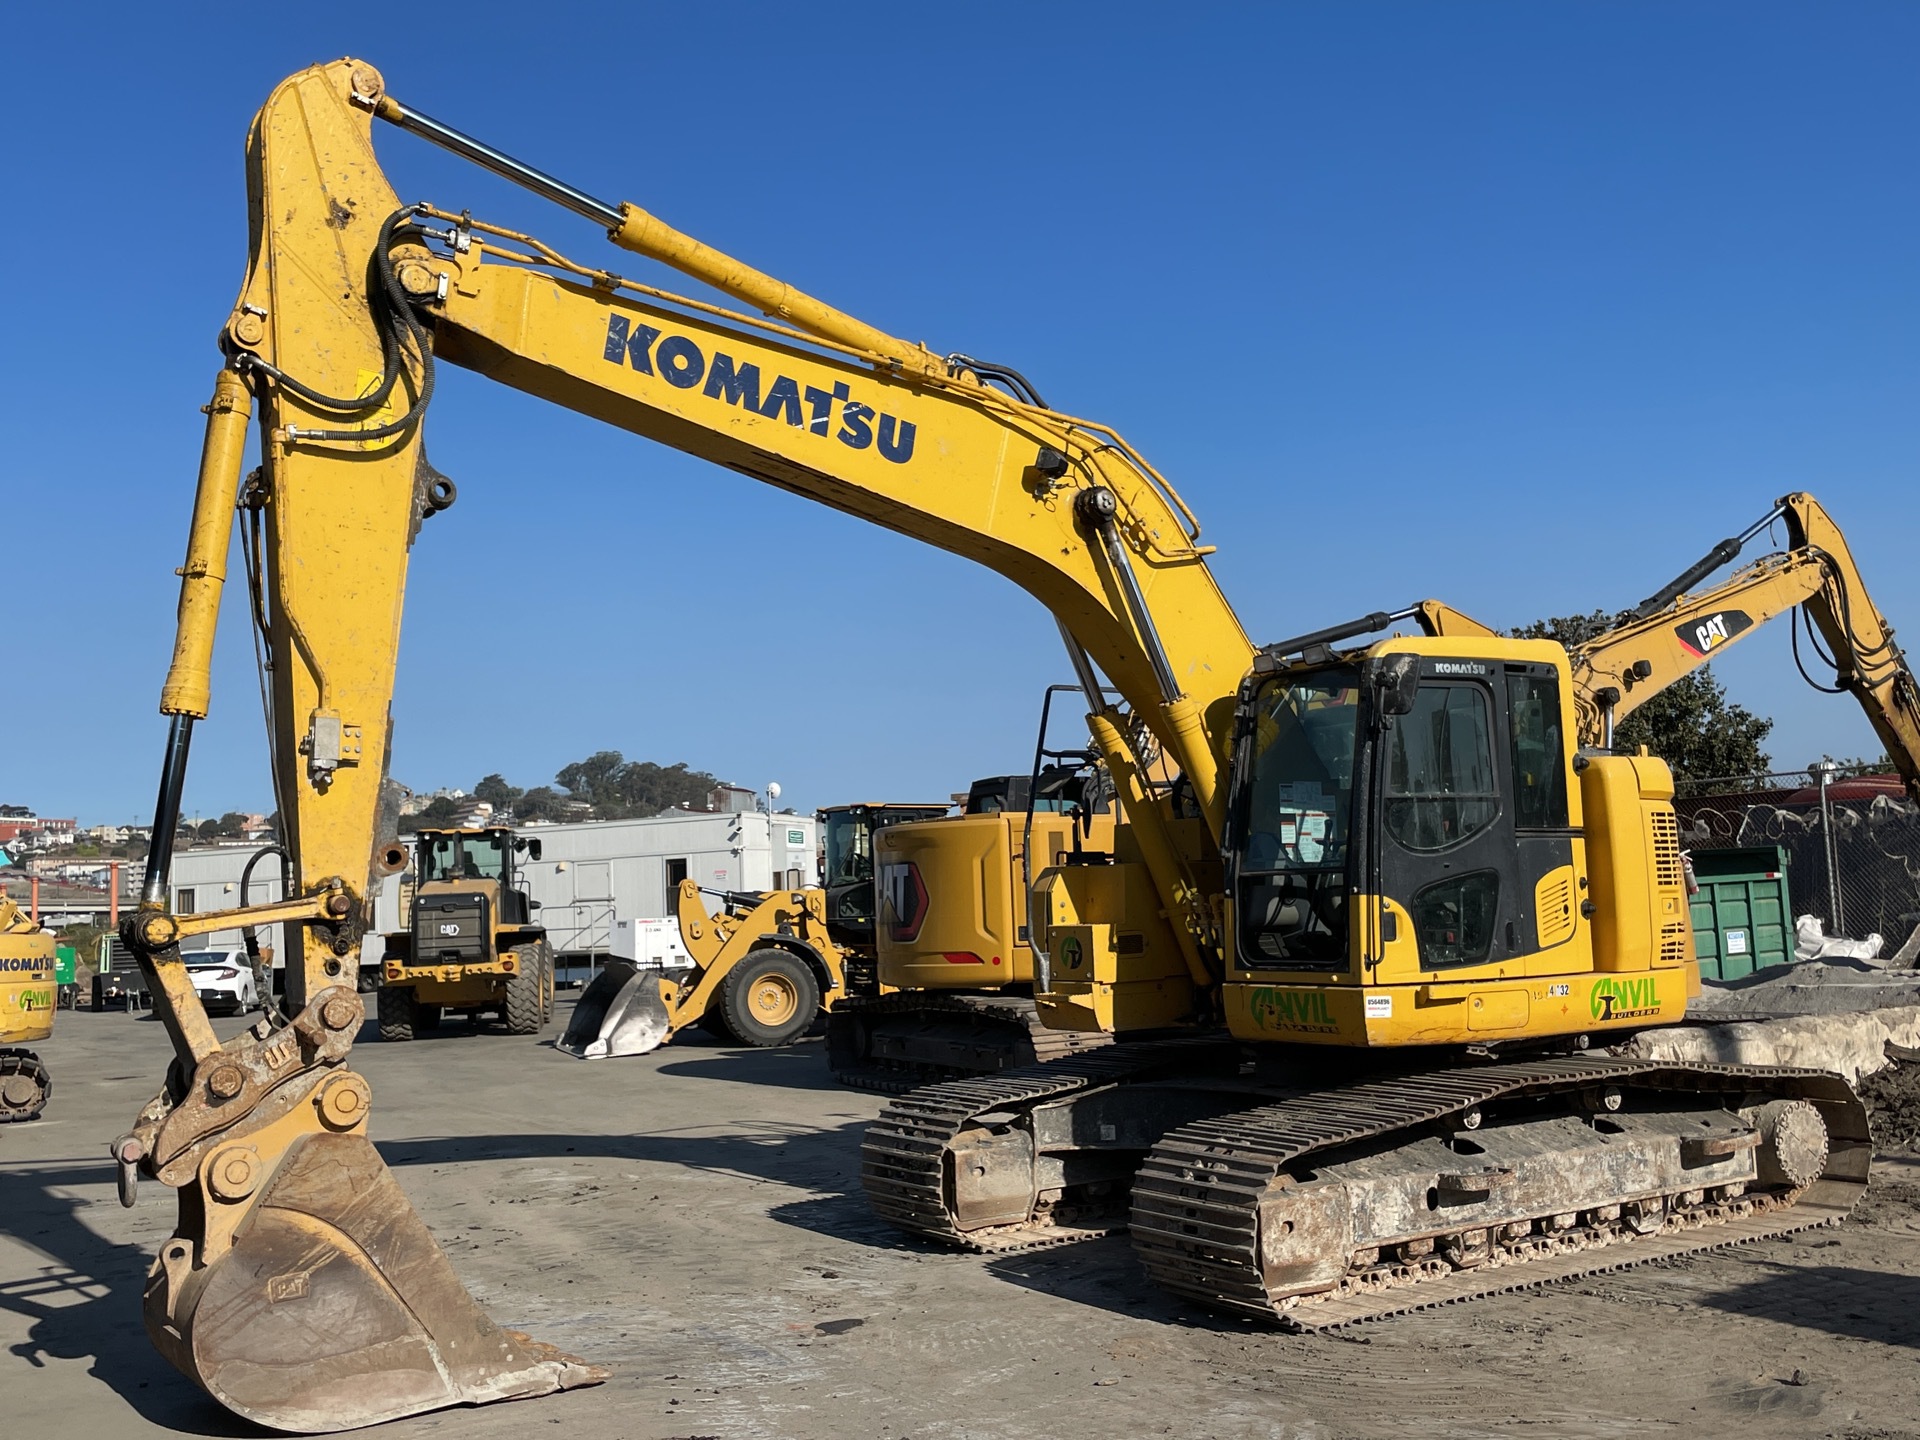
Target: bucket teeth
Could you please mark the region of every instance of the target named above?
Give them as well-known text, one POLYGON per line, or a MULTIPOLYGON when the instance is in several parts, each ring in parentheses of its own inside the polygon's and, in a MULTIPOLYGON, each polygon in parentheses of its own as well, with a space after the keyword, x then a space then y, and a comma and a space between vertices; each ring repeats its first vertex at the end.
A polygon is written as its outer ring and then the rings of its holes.
MULTIPOLYGON (((196 1265, 189 1237, 169 1241, 149 1277, 146 1300, 148 1332, 170 1360, 235 1413, 277 1430, 310 1433, 349 1429, 453 1405, 532 1397, 603 1380, 606 1372, 493 1323, 473 1299, 365 1135, 314 1133, 295 1138, 265 1181, 227 1249, 210 1263, 196 1265)), ((188 1194, 183 1212, 208 1204, 210 1197, 188 1194)))

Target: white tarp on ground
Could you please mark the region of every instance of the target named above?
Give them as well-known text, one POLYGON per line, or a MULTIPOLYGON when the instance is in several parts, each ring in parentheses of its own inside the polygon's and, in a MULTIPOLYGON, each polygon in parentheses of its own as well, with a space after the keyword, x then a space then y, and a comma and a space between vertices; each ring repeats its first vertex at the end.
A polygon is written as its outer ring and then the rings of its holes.
POLYGON ((1844 959, 1873 963, 1889 963, 1880 959, 1884 946, 1884 937, 1877 932, 1870 933, 1862 940, 1826 936, 1823 921, 1817 916, 1806 914, 1795 918, 1795 956, 1798 961, 1844 959))

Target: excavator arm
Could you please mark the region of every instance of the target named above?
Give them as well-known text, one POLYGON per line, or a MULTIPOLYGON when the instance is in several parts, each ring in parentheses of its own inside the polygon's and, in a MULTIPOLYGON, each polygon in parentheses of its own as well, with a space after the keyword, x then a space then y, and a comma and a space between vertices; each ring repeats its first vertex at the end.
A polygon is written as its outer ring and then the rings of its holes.
POLYGON ((370 1089, 345 1063, 363 1014, 351 980, 375 879, 405 865, 385 808, 392 694, 409 550, 423 523, 454 500, 454 486, 429 465, 422 431, 440 362, 459 366, 970 558, 1013 579, 1056 615, 1089 699, 1096 741, 1131 802, 1147 866, 1195 966, 1216 919, 1193 872, 1209 859, 1171 834, 1139 778, 1160 751, 1183 773, 1217 846, 1235 693, 1253 650, 1209 572, 1195 521, 1169 485, 1112 428, 1050 411, 1017 372, 899 341, 675 231, 636 207, 599 201, 400 105, 371 66, 347 59, 291 76, 266 101, 248 139, 251 263, 224 332, 181 591, 177 640, 160 707, 170 720, 144 901, 126 926, 178 1055, 167 1085, 115 1147, 127 1195, 140 1174, 179 1188, 182 1218, 148 1282, 147 1327, 168 1358, 237 1412, 281 1429, 332 1430, 438 1407, 532 1394, 598 1378, 588 1367, 493 1328, 462 1288, 364 1136, 370 1089), (253 620, 267 657, 273 779, 294 886, 273 912, 300 940, 286 970, 289 1023, 222 1042, 213 1032, 179 961, 183 936, 257 921, 264 907, 178 918, 167 911, 171 842, 195 721, 209 712, 211 649, 237 513, 253 620), (640 284, 459 212, 401 203, 373 156, 375 116, 457 152, 605 226, 615 245, 670 266, 758 315, 640 284), (261 467, 242 479, 242 453, 257 410, 261 467), (1124 711, 1103 699, 1096 663, 1124 698, 1124 711))
MULTIPOLYGON (((1811 495, 1793 492, 1743 534, 1721 542, 1697 564, 1635 608, 1622 624, 1570 650, 1581 743, 1608 746, 1618 721, 1767 622, 1802 607, 1810 635, 1809 645, 1837 671, 1836 689, 1857 699, 1912 796, 1920 800, 1920 690, 1890 627, 1870 597, 1842 532, 1811 495), (1737 557, 1746 542, 1778 519, 1786 527, 1787 547, 1752 562, 1718 584, 1689 594, 1689 589, 1737 557)), ((1795 616, 1795 655, 1806 674, 1799 643, 1800 619, 1795 616)))
MULTIPOLYGON (((284 81, 257 118, 249 151, 255 252, 227 329, 182 596, 180 634, 161 709, 187 723, 205 713, 213 630, 235 497, 265 524, 263 616, 273 662, 276 783, 303 894, 335 879, 357 901, 384 830, 376 818, 407 552, 420 524, 452 491, 427 463, 420 420, 431 399, 435 361, 450 362, 997 568, 1042 601, 1182 768, 1218 834, 1231 700, 1252 648, 1208 570, 1193 519, 1167 483, 1108 427, 1062 415, 985 383, 1007 371, 900 342, 678 234, 634 207, 594 201, 398 105, 370 66, 343 60, 284 81), (472 156, 604 222, 615 240, 779 319, 758 319, 572 263, 533 240, 399 201, 374 160, 369 127, 375 112, 472 156), (241 491, 238 459, 254 391, 259 395, 263 468, 241 491), (1178 627, 1178 674, 1156 627, 1178 627)), ((308 964, 310 989, 330 977, 308 964)))

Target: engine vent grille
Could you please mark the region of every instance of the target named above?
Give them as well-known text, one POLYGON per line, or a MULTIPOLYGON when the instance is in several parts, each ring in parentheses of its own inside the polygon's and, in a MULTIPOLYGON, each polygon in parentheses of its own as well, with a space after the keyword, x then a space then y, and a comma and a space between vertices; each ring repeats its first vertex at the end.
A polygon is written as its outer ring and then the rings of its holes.
POLYGON ((1684 885, 1677 819, 1672 809, 1653 812, 1649 817, 1655 866, 1656 882, 1659 887, 1680 888, 1684 885))
POLYGON ((1670 921, 1662 927, 1659 943, 1659 964, 1664 966, 1679 965, 1686 961, 1688 954, 1688 930, 1682 922, 1670 921))

